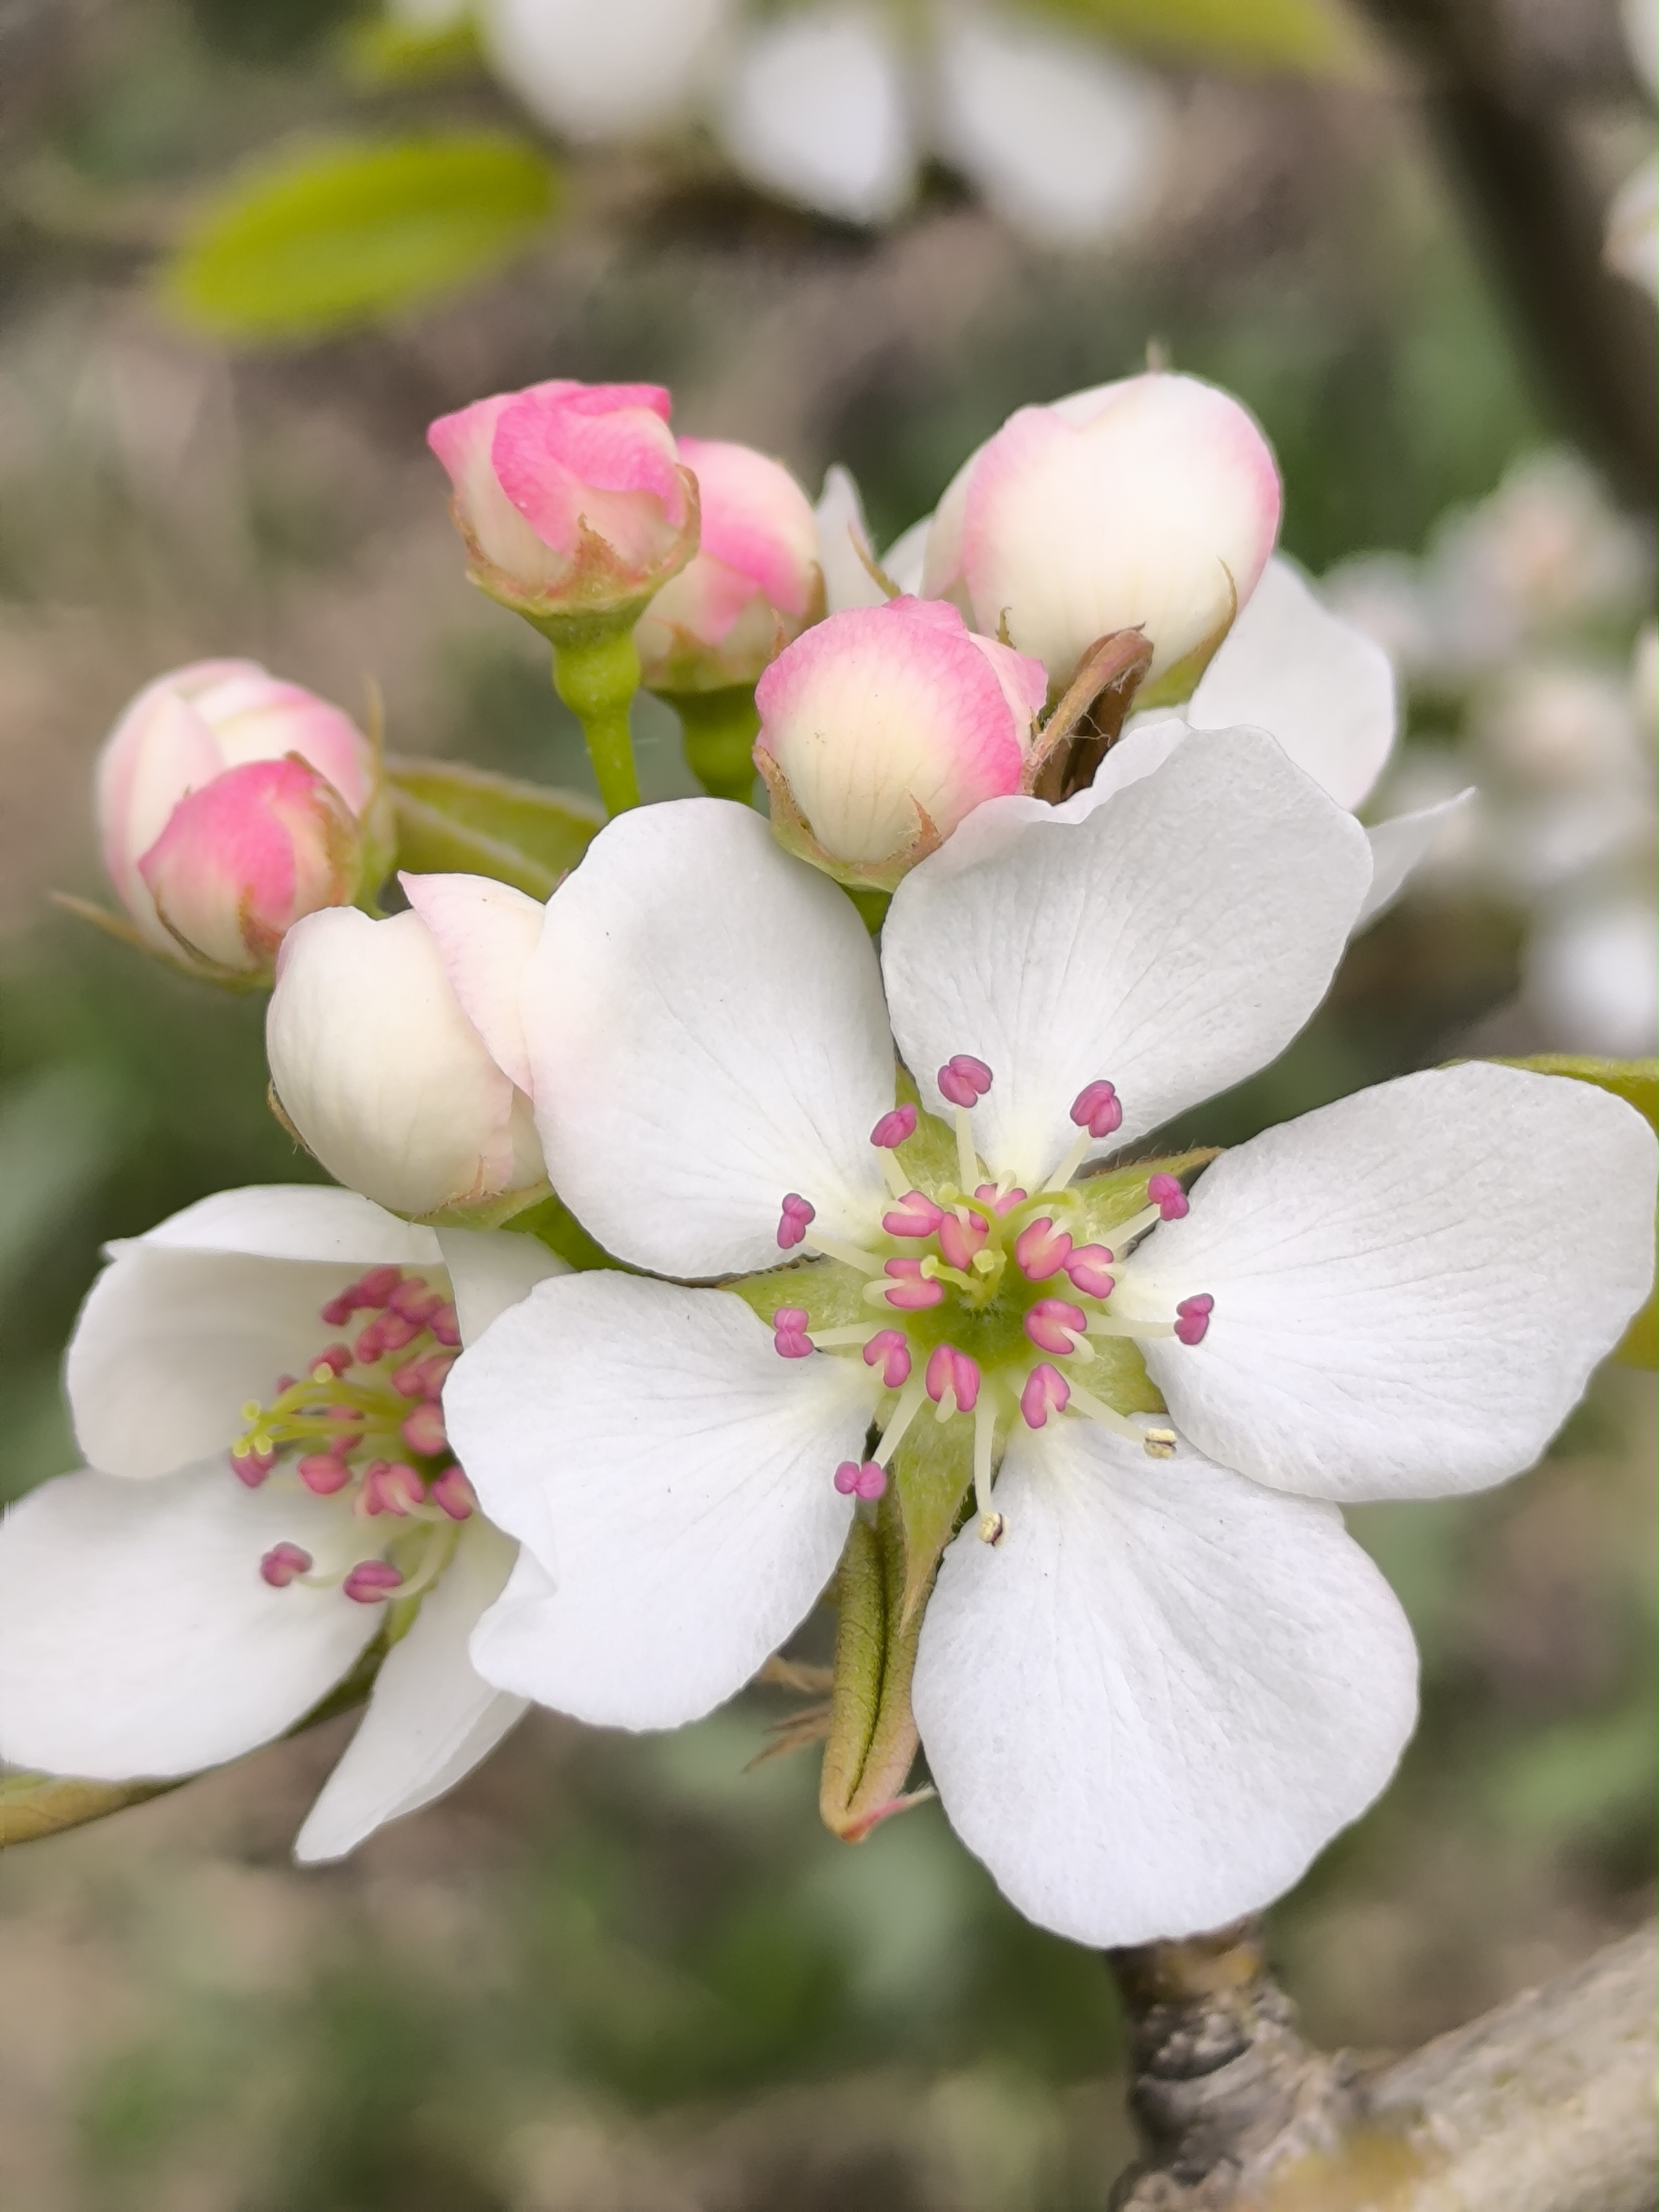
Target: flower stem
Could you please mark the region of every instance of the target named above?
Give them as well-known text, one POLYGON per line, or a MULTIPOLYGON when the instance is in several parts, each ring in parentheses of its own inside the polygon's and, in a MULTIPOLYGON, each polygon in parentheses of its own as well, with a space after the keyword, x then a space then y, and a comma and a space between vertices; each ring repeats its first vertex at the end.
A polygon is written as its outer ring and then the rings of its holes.
POLYGON ((756 773, 751 750, 760 725, 752 686, 740 684, 708 691, 663 694, 680 718, 686 763, 708 794, 747 804, 751 801, 756 773))
POLYGON ((581 723, 601 797, 608 815, 613 817, 641 803, 629 725, 629 708, 640 682, 640 665, 629 623, 595 621, 592 625, 563 624, 553 644, 553 681, 557 694, 581 723))

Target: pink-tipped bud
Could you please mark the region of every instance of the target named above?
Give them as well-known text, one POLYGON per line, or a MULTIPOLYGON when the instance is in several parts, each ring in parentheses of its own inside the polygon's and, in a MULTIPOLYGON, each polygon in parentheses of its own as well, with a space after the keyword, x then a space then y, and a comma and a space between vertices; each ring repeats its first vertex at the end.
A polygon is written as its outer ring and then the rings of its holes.
POLYGON ((401 1424, 401 1434, 405 1443, 412 1452, 423 1456, 434 1455, 447 1449, 447 1430, 440 1406, 434 1400, 424 1399, 416 1404, 401 1424))
POLYGON ((1014 1255, 1017 1264, 1028 1279, 1036 1282, 1048 1279, 1064 1267, 1073 1249, 1072 1237, 1046 1216, 1031 1221, 1020 1233, 1015 1242, 1014 1255))
POLYGON ((459 1465, 451 1465, 435 1478, 430 1487, 429 1497, 450 1519, 459 1522, 469 1519, 479 1509, 477 1493, 459 1465))
POLYGON ((981 1216, 969 1212, 965 1217, 955 1212, 944 1214, 938 1226, 938 1239, 941 1255, 949 1266, 959 1272, 965 1272, 971 1267, 974 1257, 982 1249, 988 1235, 988 1226, 981 1216))
POLYGON ((329 1451, 304 1455, 298 1462, 296 1471, 301 1485, 314 1495, 324 1496, 336 1494, 352 1480, 352 1469, 343 1457, 329 1451))
POLYGON ((1184 1299, 1177 1304, 1174 1334, 1183 1345, 1194 1346, 1202 1340, 1207 1331, 1214 1304, 1212 1295, 1201 1292, 1184 1299))
POLYGON ((944 1286, 935 1279, 923 1276, 921 1260, 896 1257, 885 1261, 883 1273, 890 1279, 885 1301, 893 1308, 908 1310, 920 1310, 932 1308, 943 1301, 944 1286))
POLYGON ((863 1346, 862 1357, 866 1365, 880 1367, 884 1386, 889 1389, 898 1389, 909 1377, 912 1367, 911 1353, 907 1340, 899 1329, 889 1328, 877 1332, 863 1346))
POLYGON ((380 882, 391 861, 391 823, 372 744, 338 708, 249 661, 198 662, 158 679, 131 702, 100 753, 96 775, 98 827, 106 865, 117 893, 145 945, 186 967, 218 978, 268 978, 284 933, 302 915, 348 902, 380 882))
POLYGON ((313 1555, 296 1544, 283 1540, 264 1553, 259 1563, 259 1575, 268 1585, 276 1589, 286 1588, 300 1577, 309 1572, 313 1565, 313 1555))
POLYGON ((809 629, 767 669, 755 692, 762 722, 754 757, 769 788, 774 830, 787 847, 845 882, 890 889, 983 800, 1019 790, 1048 683, 1038 664, 967 628, 954 606, 902 597, 880 606, 849 608, 809 629))
POLYGON ((684 438, 678 441, 678 459, 696 477, 701 507, 699 547, 690 562, 657 592, 634 631, 646 688, 674 695, 752 684, 787 644, 824 612, 817 520, 807 496, 783 465, 744 445, 684 438))
POLYGON ((1147 1199, 1149 1203, 1157 1206, 1164 1221, 1182 1218, 1189 1211, 1189 1203, 1185 1191, 1176 1177, 1162 1172, 1150 1176, 1147 1184, 1147 1199))
POLYGON ((1122 1109, 1113 1084, 1102 1079, 1086 1085, 1069 1109, 1071 1121, 1080 1128, 1086 1128, 1091 1137, 1099 1139, 1110 1135, 1121 1127, 1123 1118, 1122 1109))
POLYGON ((792 1249, 804 1241, 807 1228, 815 1217, 815 1208, 799 1194, 786 1194, 782 1203, 776 1241, 781 1249, 792 1249))
POLYGON ((872 1132, 870 1140, 872 1146, 884 1149, 895 1149, 914 1135, 917 1125, 918 1110, 915 1104, 907 1103, 892 1109, 879 1119, 872 1132))
POLYGON ((494 395, 432 422, 427 439, 453 485, 453 514, 468 550, 471 576, 490 596, 543 627, 637 611, 692 557, 699 542, 696 478, 680 460, 668 422, 672 403, 665 389, 646 385, 590 385, 556 379, 513 393, 494 395))
POLYGON ((922 590, 958 602, 981 629, 1003 625, 1016 647, 1042 659, 1053 681, 1066 684, 1091 644, 1113 632, 1139 627, 1154 647, 1150 678, 1172 677, 1184 696, 1261 578, 1277 535, 1282 493, 1273 454, 1252 416, 1228 394, 1192 378, 1158 372, 1129 378, 1042 406, 1024 406, 964 465, 941 500, 927 538, 922 590))
POLYGON ((808 1333, 809 1316, 806 1310, 787 1306, 777 1309, 773 1318, 775 1347, 781 1357, 793 1359, 811 1357, 814 1348, 808 1333))
POLYGON ((356 1565, 345 1577, 343 1586, 344 1595, 356 1602, 368 1605, 382 1602, 392 1596, 402 1585, 404 1578, 399 1571, 388 1562, 379 1559, 367 1559, 356 1565))
POLYGON ((959 1053, 938 1071, 937 1082, 941 1094, 951 1105, 969 1109, 992 1088, 992 1072, 985 1063, 971 1055, 959 1053))
POLYGON ((383 1514, 402 1518, 424 1502, 427 1489, 418 1472, 407 1463, 375 1461, 366 1470, 362 1491, 356 1503, 356 1510, 366 1517, 383 1514))
POLYGON ((1028 1426, 1035 1430, 1044 1426, 1049 1416, 1064 1411, 1069 1401, 1072 1389, 1064 1376, 1053 1365, 1044 1362, 1033 1368, 1027 1378, 1020 1396, 1020 1412, 1028 1426))
POLYGON ((930 1354, 924 1376, 926 1393, 936 1403, 941 1403, 948 1391, 953 1394, 957 1409, 965 1413, 975 1409, 981 1385, 981 1371, 975 1360, 949 1345, 940 1345, 930 1354))
POLYGON ((1054 1297, 1038 1301, 1026 1312, 1024 1325, 1026 1334, 1039 1348, 1059 1356, 1073 1352, 1075 1339, 1085 1335, 1087 1318, 1082 1310, 1066 1301, 1054 1297))
POLYGON ((1115 1287, 1115 1278, 1109 1271, 1114 1261, 1113 1251, 1101 1244, 1075 1247, 1063 1263, 1063 1269, 1074 1288, 1084 1294, 1102 1299, 1110 1296, 1115 1287))
POLYGON ((902 1238, 924 1238, 931 1237, 946 1218, 945 1211, 923 1193, 913 1190, 883 1215, 882 1224, 888 1234, 902 1238))
POLYGON ((277 1455, 274 1452, 265 1453, 234 1451, 228 1455, 231 1468, 240 1481, 249 1489, 258 1488, 266 1480, 276 1463, 277 1455))

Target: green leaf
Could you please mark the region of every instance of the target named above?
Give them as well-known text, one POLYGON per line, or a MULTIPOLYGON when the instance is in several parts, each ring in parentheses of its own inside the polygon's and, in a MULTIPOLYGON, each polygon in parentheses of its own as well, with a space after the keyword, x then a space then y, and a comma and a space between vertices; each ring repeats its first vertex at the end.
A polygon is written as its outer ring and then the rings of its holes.
POLYGON ((539 149, 501 132, 452 132, 395 141, 333 141, 284 151, 246 168, 212 201, 161 273, 163 295, 184 318, 216 335, 252 340, 302 339, 371 322, 465 283, 528 246, 556 212, 561 195, 559 174, 539 149))
POLYGON ((397 831, 398 866, 418 872, 463 872, 487 875, 544 900, 581 855, 605 818, 600 810, 579 796, 517 781, 455 763, 389 759, 385 766, 397 831))
POLYGON ((1352 76, 1363 70, 1366 50, 1354 25, 1335 0, 1022 0, 1025 11, 1062 21, 1075 28, 1097 33, 1105 40, 1162 58, 1236 70, 1291 72, 1300 75, 1352 76))

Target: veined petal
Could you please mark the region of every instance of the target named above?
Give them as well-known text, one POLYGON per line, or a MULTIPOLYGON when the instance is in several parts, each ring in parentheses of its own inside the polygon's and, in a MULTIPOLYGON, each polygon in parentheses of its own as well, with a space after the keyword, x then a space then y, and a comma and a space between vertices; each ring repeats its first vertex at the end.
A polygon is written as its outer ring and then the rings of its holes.
POLYGON ((816 870, 782 854, 756 813, 725 800, 687 799, 634 811, 604 829, 554 898, 526 981, 525 1022, 538 1124, 554 1187, 600 1243, 620 1258, 666 1274, 709 1277, 775 1261, 781 1200, 793 1191, 810 1200, 826 1235, 867 1234, 883 1188, 868 1132, 894 1101, 894 1070, 878 966, 866 929, 846 895, 816 870))
POLYGON ((1443 831, 1474 806, 1479 794, 1474 786, 1443 801, 1392 817, 1367 831, 1373 855, 1373 877, 1355 927, 1357 931, 1379 917, 1400 896, 1415 868, 1433 849, 1443 831))
POLYGON ((736 1296, 595 1272, 544 1285, 501 1317, 453 1369, 444 1397, 449 1434, 492 1520, 518 1537, 556 1588, 550 1598, 517 1578, 473 1637, 472 1662, 487 1680, 592 1723, 637 1729, 673 1727, 732 1696, 806 1614, 834 1569, 853 1507, 832 1484, 837 1462, 860 1454, 877 1386, 860 1360, 780 1360, 766 1328, 736 1296))
POLYGON ((1656 1139, 1641 1116, 1611 1094, 1567 1079, 1476 1062, 1417 1074, 1373 1088, 1280 1126, 1222 1157, 1197 1185, 1188 1218, 1159 1228, 1134 1256, 1135 1287, 1173 1300, 1206 1291, 1215 1304, 1200 1345, 1159 1340, 1145 1347, 1147 1365, 1183 1431, 1213 1457, 1279 1489, 1345 1500, 1474 1492, 1518 1473, 1537 1457, 1645 1296, 1652 1276, 1656 1139))
POLYGON ((819 563, 824 580, 828 611, 832 614, 854 606, 878 606, 884 603, 886 594, 860 554, 873 557, 870 535, 856 479, 838 463, 829 468, 815 513, 819 540, 819 563))
POLYGON ((571 1272, 568 1265, 527 1232, 483 1231, 447 1228, 437 1231, 464 1344, 473 1343, 501 1313, 526 1296, 537 1283, 571 1272))
POLYGON ((379 1624, 377 1614, 331 1590, 268 1588, 258 1572, 261 1555, 279 1540, 295 1541, 322 1561, 338 1546, 343 1517, 331 1503, 296 1491, 242 1488, 221 1461, 187 1468, 140 1486, 88 1471, 51 1480, 10 1509, 0 1530, 0 1760, 99 1780, 184 1776, 236 1757, 291 1727, 343 1676, 379 1624))
POLYGON ((479 1517, 467 1523, 454 1558, 422 1602, 416 1621, 381 1665, 362 1722, 306 1820, 295 1846, 295 1857, 304 1863, 338 1859, 383 1824, 434 1801, 480 1762, 520 1717, 527 1701, 497 1692, 478 1676, 467 1658, 467 1643, 480 1617, 501 1592, 516 1556, 516 1547, 479 1517))
POLYGON ((137 1248, 226 1254, 361 1267, 383 1261, 409 1266, 430 1265, 439 1258, 435 1238, 429 1229, 408 1223, 354 1192, 320 1186, 249 1186, 215 1194, 172 1216, 136 1239, 118 1241, 107 1248, 113 1256, 137 1248))
POLYGON ((973 1054, 993 1070, 993 1088, 974 1113, 975 1139, 988 1167, 1026 1182, 1049 1171, 1075 1134, 1067 1110, 1087 1083, 1110 1079, 1123 1105, 1123 1126, 1097 1150, 1118 1147, 1262 1066, 1288 1043, 1322 998, 1370 878, 1364 833, 1261 732, 1191 732, 1157 770, 1082 812, 1076 801, 1009 841, 997 832, 956 854, 991 810, 1032 804, 993 800, 898 885, 884 933, 883 963, 896 1036, 928 1106, 941 1110, 933 1074, 955 1054, 973 1054))
POLYGON ((1415 1721, 1416 1660, 1408 1625, 1388 1586, 1331 1508, 1275 1496, 1182 1446, 1174 1461, 1156 1462, 1092 1424, 1052 1421, 1039 1439, 1017 1427, 994 1494, 1007 1525, 999 1546, 981 1543, 971 1522, 946 1553, 921 1632, 912 1701, 930 1767, 950 1821, 1018 1909, 1032 1920, 1083 1943, 1114 1947, 1211 1929, 1269 1902, 1292 1885, 1325 1842, 1366 1808, 1387 1782, 1415 1721))

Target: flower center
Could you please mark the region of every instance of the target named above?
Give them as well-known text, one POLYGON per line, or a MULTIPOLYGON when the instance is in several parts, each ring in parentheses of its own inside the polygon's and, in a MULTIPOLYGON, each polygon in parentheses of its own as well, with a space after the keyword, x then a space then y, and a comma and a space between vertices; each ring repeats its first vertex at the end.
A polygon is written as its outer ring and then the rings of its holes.
POLYGON ((347 1598, 362 1604, 416 1599, 438 1578, 453 1553, 461 1525, 477 1508, 471 1486, 450 1450, 441 1405, 441 1388, 460 1345, 455 1308, 444 1291, 394 1266, 382 1266, 349 1284, 319 1310, 322 1326, 337 1331, 367 1316, 353 1339, 327 1342, 301 1377, 281 1376, 268 1406, 252 1401, 241 1408, 246 1428, 228 1455, 232 1471, 250 1488, 275 1480, 337 1502, 340 1538, 337 1559, 323 1563, 298 1543, 279 1542, 263 1555, 258 1572, 271 1587, 338 1588, 347 1598))
POLYGON ((1188 1201, 1178 1179, 1163 1172, 1148 1177, 1146 1206, 1111 1228, 1112 1247, 1086 1239, 1083 1204, 1073 1182, 1091 1146, 1119 1128, 1123 1115, 1113 1084, 1101 1078, 1085 1086, 1069 1110, 1079 1134, 1035 1194, 987 1170, 973 1139, 972 1110, 993 1087, 993 1071, 971 1055, 957 1054, 938 1073, 939 1088, 953 1109, 957 1176, 927 1190, 912 1187, 896 1155, 918 1127, 917 1109, 906 1104, 883 1116, 872 1133, 892 1195, 878 1242, 854 1246, 814 1234, 815 1208, 800 1193, 782 1199, 778 1246, 835 1259, 860 1273, 871 1322, 815 1331, 805 1308, 781 1304, 773 1316, 775 1348, 782 1358, 858 1354, 878 1376, 884 1397, 872 1456, 837 1468, 836 1486, 867 1499, 882 1494, 894 1451, 930 1401, 936 1421, 971 1419, 981 1535, 998 1541, 1005 1524, 988 1503, 997 1441, 1017 1419, 1035 1431, 1062 1414, 1096 1420, 1159 1458, 1174 1452, 1172 1431, 1139 1427, 1090 1385, 1103 1373, 1108 1340, 1168 1337, 1194 1346, 1206 1335, 1214 1300, 1200 1291, 1175 1304, 1137 1285, 1133 1251, 1157 1223, 1185 1215, 1188 1201))

